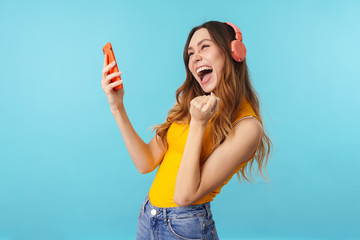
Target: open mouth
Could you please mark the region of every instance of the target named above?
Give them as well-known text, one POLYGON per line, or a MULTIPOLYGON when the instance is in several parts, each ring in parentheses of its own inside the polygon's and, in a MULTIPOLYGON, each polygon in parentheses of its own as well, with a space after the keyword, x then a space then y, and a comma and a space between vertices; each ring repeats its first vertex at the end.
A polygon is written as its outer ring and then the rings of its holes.
POLYGON ((210 80, 211 74, 213 70, 210 66, 203 66, 199 68, 196 71, 201 81, 207 81, 209 78, 210 80))

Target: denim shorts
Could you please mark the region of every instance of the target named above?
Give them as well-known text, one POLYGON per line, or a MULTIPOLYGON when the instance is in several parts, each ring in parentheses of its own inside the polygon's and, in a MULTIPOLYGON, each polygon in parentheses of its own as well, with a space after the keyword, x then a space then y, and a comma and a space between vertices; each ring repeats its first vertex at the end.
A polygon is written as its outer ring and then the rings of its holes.
POLYGON ((139 216, 137 234, 137 240, 170 240, 174 239, 179 240, 219 240, 216 230, 215 225, 210 208, 210 202, 197 205, 193 205, 185 207, 181 207, 161 208, 153 206, 147 196, 143 204, 142 204, 139 216))

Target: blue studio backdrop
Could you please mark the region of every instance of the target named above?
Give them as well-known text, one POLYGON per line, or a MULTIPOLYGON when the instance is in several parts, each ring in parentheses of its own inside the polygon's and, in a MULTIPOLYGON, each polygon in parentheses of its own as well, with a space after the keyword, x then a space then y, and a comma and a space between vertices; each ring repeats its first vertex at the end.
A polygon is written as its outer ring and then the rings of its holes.
POLYGON ((151 127, 165 121, 167 113, 175 102, 175 92, 185 79, 182 51, 189 31, 195 26, 211 20, 232 22, 242 30, 247 51, 247 60, 253 84, 259 96, 265 129, 273 143, 274 147, 268 166, 269 183, 259 176, 253 184, 238 182, 236 175, 211 204, 220 239, 360 239, 359 224, 360 181, 359 174, 360 160, 358 155, 360 114, 359 110, 360 66, 360 1, 284 1, 202 1, 0 1, 0 240, 98 240, 135 239, 139 209, 157 171, 144 175, 139 174, 130 158, 100 83, 103 64, 102 46, 108 42, 112 43, 125 86, 125 106, 134 127, 146 143, 152 138, 151 127))

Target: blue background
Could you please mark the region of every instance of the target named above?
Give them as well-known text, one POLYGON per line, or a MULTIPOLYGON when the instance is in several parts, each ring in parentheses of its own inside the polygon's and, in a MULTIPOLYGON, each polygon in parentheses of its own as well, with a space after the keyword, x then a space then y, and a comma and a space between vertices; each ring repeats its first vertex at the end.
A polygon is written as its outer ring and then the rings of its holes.
POLYGON ((195 26, 209 20, 228 21, 238 25, 242 31, 248 52, 247 59, 253 83, 260 97, 262 114, 266 130, 275 146, 268 165, 269 183, 259 177, 257 183, 239 184, 235 176, 212 204, 219 235, 224 239, 360 239, 359 224, 360 181, 359 174, 360 160, 358 152, 360 115, 359 111, 360 47, 360 1, 137 1, 0 1, 0 240, 92 240, 135 239, 139 209, 156 173, 140 175, 132 163, 100 83, 103 60, 102 47, 107 41, 112 43, 125 86, 125 105, 132 124, 144 141, 148 142, 152 136, 150 127, 164 121, 168 111, 175 101, 175 91, 186 78, 181 54, 189 31, 195 26))

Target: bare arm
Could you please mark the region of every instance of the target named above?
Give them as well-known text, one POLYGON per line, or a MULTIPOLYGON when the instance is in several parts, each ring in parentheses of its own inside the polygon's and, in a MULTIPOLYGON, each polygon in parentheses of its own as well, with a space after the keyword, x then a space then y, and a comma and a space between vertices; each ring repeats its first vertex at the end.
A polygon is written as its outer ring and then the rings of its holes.
POLYGON ((189 132, 184 151, 177 176, 174 197, 174 202, 180 206, 186 206, 195 202, 221 185, 227 178, 231 176, 237 167, 242 163, 250 159, 257 147, 263 132, 261 124, 254 118, 249 118, 239 121, 232 130, 224 141, 208 158, 204 164, 200 167, 200 157, 201 147, 206 126, 208 121, 216 109, 211 111, 217 104, 215 98, 205 96, 203 97, 198 97, 197 100, 191 103, 190 111, 192 119, 191 119, 189 132))
POLYGON ((165 148, 160 139, 156 134, 151 141, 147 144, 141 139, 134 129, 126 113, 123 101, 124 91, 124 87, 114 91, 114 87, 121 85, 123 82, 122 80, 111 83, 112 79, 122 74, 121 72, 108 75, 109 70, 115 66, 115 62, 108 64, 106 53, 104 59, 104 63, 102 73, 102 82, 101 80, 102 87, 109 101, 111 111, 115 118, 120 130, 129 153, 138 171, 143 174, 153 171, 160 163, 165 153, 165 148), (157 137, 159 144, 155 141, 157 137))
POLYGON ((162 159, 165 153, 165 148, 160 139, 156 134, 148 144, 147 144, 141 139, 134 129, 128 117, 123 104, 116 110, 111 110, 114 116, 121 132, 126 146, 131 158, 139 172, 143 174, 148 173, 154 170, 158 166, 162 159), (155 141, 157 136, 159 144, 155 141))

